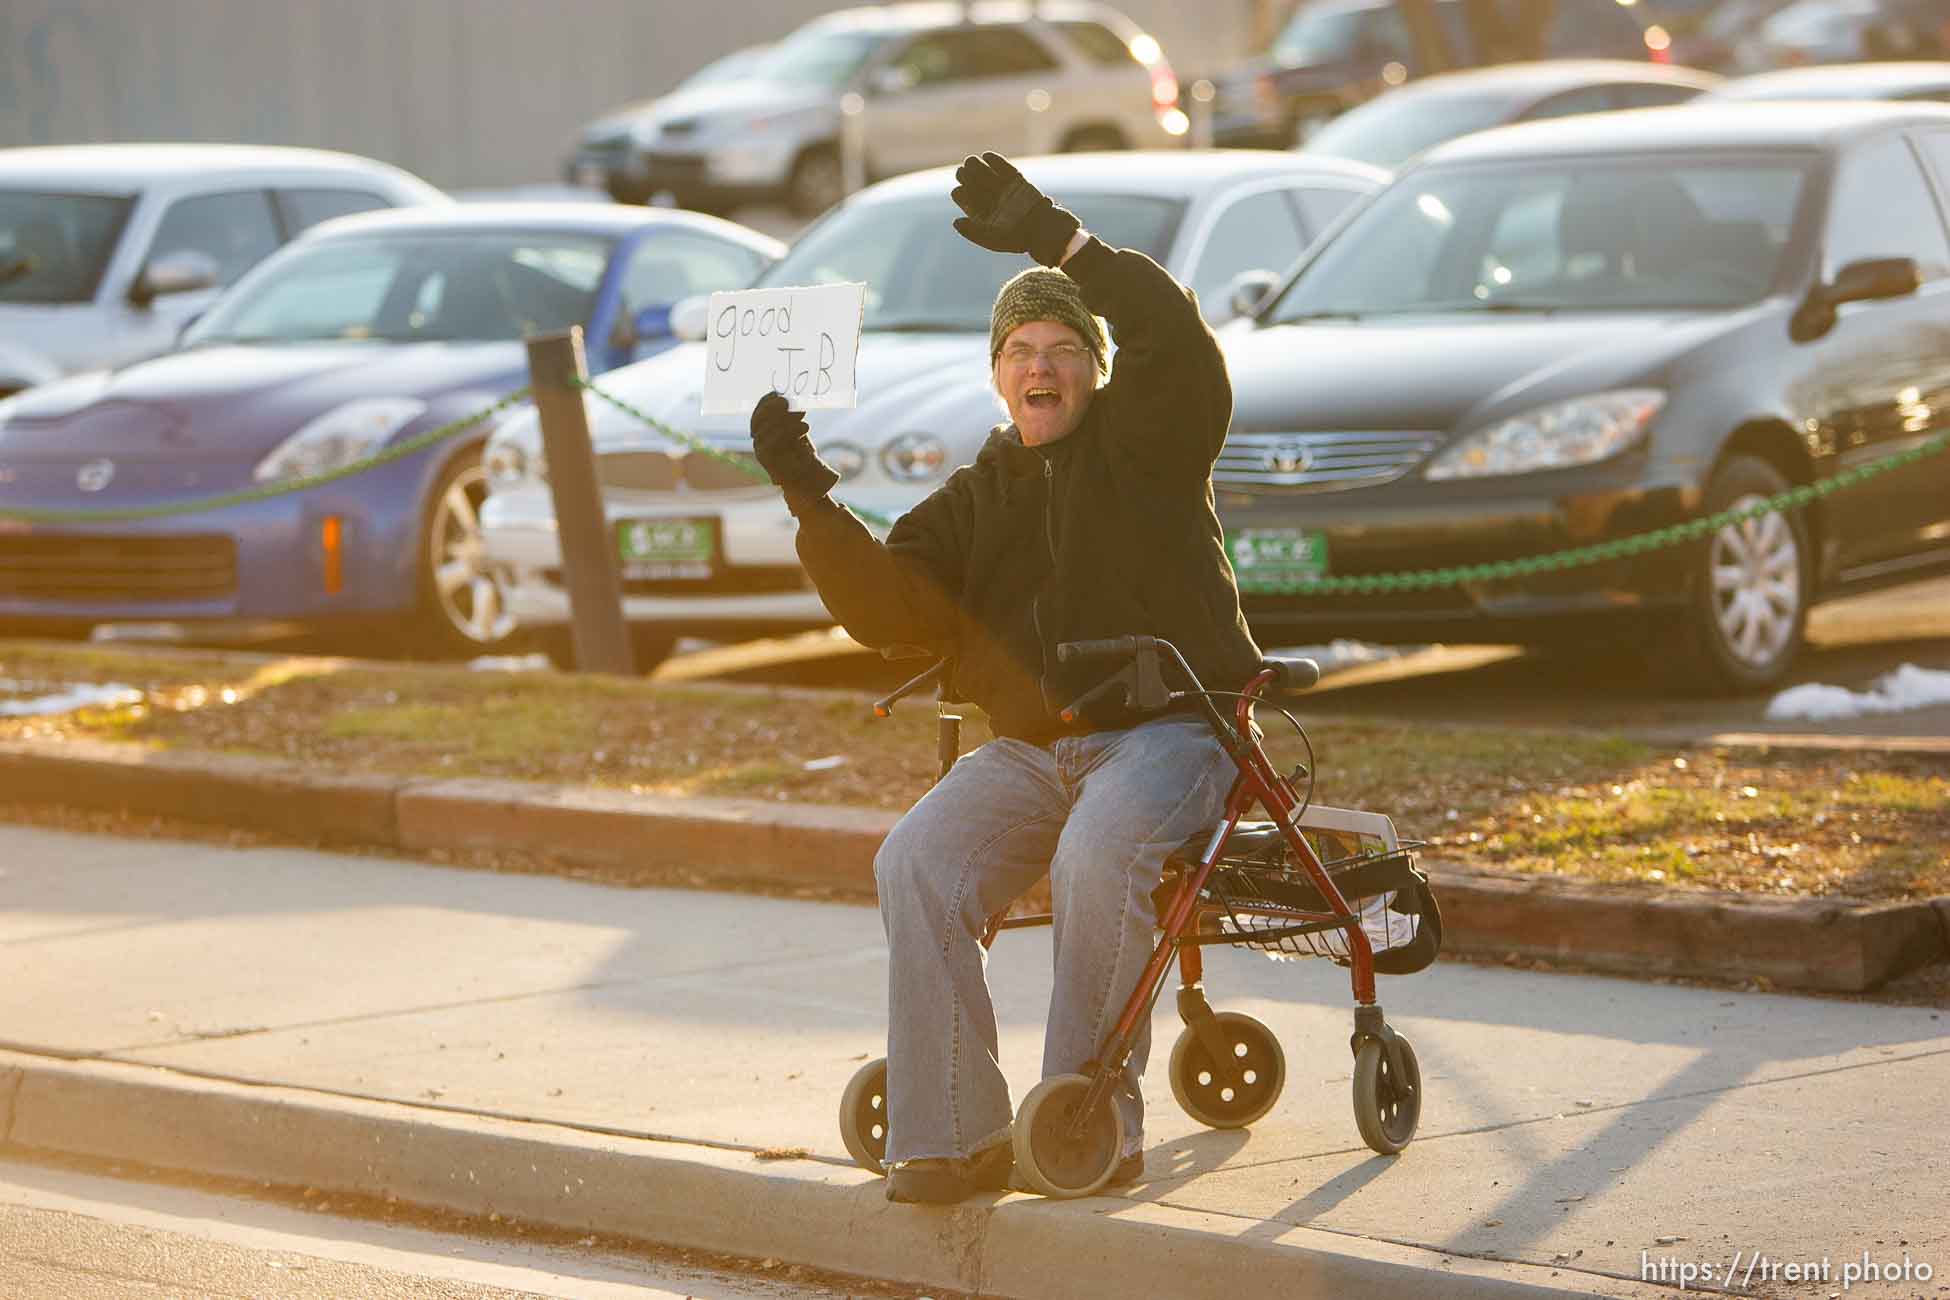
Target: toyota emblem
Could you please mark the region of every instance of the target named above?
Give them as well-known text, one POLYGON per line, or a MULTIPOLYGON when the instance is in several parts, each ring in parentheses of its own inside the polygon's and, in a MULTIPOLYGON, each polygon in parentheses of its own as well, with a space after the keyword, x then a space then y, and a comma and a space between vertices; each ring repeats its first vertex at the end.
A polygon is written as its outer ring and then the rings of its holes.
POLYGON ((1264 464, 1269 471, 1280 474, 1291 474, 1303 472, 1310 468, 1312 460, 1309 448, 1303 443, 1291 441, 1280 443, 1269 449, 1264 456, 1264 464))
POLYGON ((90 461, 83 464, 77 469, 76 480, 77 487, 84 492, 98 492, 106 488, 114 476, 115 468, 114 461, 103 458, 90 461))

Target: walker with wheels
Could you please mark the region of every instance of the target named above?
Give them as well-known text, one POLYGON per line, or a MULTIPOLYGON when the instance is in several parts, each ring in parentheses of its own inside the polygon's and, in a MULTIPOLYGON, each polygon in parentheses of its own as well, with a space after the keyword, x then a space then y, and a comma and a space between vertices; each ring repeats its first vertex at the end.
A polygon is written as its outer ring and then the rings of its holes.
MULTIPOLYGON (((1354 1000, 1352 1108, 1361 1138, 1379 1154, 1398 1154, 1412 1139, 1419 1123, 1423 1084, 1409 1039, 1388 1025, 1376 997, 1375 974, 1410 974, 1431 964, 1440 946, 1441 919, 1434 897, 1413 856, 1418 843, 1400 840, 1384 814, 1315 806, 1295 788, 1313 777, 1304 765, 1283 776, 1264 751, 1253 710, 1274 691, 1301 691, 1318 682, 1318 666, 1312 660, 1269 657, 1241 692, 1208 691, 1170 642, 1144 635, 1059 644, 1059 658, 1121 660, 1123 667, 1062 712, 1068 722, 1097 699, 1122 691, 1125 707, 1145 713, 1183 707, 1199 709, 1237 768, 1220 823, 1186 841, 1168 858, 1155 901, 1161 937, 1089 1072, 1045 1078, 1021 1100, 1012 1130, 1014 1163, 1026 1185, 1051 1198, 1089 1196, 1107 1184, 1120 1160, 1123 1122, 1111 1093, 1175 957, 1181 974, 1176 1003, 1183 1026, 1169 1057, 1170 1089, 1185 1113, 1208 1128, 1243 1129, 1268 1113, 1282 1093, 1287 1069, 1281 1044, 1268 1026, 1246 1013, 1212 1010, 1204 993, 1202 947, 1213 944, 1246 945, 1277 959, 1324 957, 1349 968, 1354 1000), (1187 683, 1176 690, 1165 683, 1167 664, 1187 683), (1233 700, 1230 718, 1213 703, 1219 697, 1233 700), (1243 820, 1256 803, 1269 820, 1243 820)), ((866 1170, 883 1173, 886 1145, 885 1058, 864 1064, 845 1087, 838 1117, 847 1152, 866 1170)), ((948 710, 950 665, 945 659, 874 704, 875 714, 887 717, 897 700, 932 683, 940 700, 939 762, 944 775, 959 754, 959 717, 948 710)), ((980 942, 988 946, 1000 930, 1051 924, 1051 915, 991 917, 980 942)))

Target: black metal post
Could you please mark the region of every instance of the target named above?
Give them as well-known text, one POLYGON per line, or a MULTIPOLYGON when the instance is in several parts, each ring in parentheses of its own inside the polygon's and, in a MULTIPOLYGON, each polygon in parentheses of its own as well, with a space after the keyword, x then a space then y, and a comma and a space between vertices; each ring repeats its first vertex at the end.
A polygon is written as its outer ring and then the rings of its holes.
POLYGON ((587 375, 581 327, 537 336, 527 339, 532 395, 538 413, 564 571, 571 603, 572 642, 578 670, 630 675, 635 671, 633 648, 622 613, 622 599, 614 537, 606 519, 597 478, 583 390, 578 385, 587 375))

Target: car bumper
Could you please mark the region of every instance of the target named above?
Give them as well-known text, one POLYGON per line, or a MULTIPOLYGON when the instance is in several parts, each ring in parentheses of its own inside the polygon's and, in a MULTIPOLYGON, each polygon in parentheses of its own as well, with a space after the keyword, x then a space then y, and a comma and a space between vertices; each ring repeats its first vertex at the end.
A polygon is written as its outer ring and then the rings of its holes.
POLYGON ((665 149, 632 149, 623 153, 572 162, 571 170, 579 179, 590 181, 600 172, 604 186, 614 195, 643 198, 668 191, 681 205, 690 206, 710 200, 767 195, 781 191, 787 182, 797 153, 796 142, 784 138, 707 151, 688 151, 665 149))
MULTIPOLYGON (((775 492, 767 486, 748 495, 714 494, 698 503, 610 504, 607 513, 608 536, 615 537, 620 526, 639 521, 709 518, 719 542, 707 576, 653 579, 622 577, 624 617, 631 624, 656 625, 681 635, 729 638, 829 626, 835 621, 800 567, 794 547, 796 524, 775 492)), ((487 559, 502 581, 510 613, 523 626, 561 625, 572 616, 552 502, 547 489, 536 486, 494 492, 483 505, 481 515, 487 559)))
MULTIPOLYGON (((1699 492, 1687 482, 1643 481, 1628 471, 1598 467, 1467 486, 1411 481, 1343 493, 1296 495, 1218 490, 1220 516, 1232 544, 1244 530, 1283 529, 1319 534, 1325 545, 1326 578, 1352 578, 1490 564, 1586 547, 1681 522, 1698 512, 1699 492)), ((1260 590, 1249 565, 1239 569, 1243 610, 1261 639, 1326 633, 1379 641, 1536 642, 1643 622, 1647 611, 1679 604, 1686 590, 1685 547, 1669 547, 1644 554, 1492 581, 1460 581, 1419 590, 1317 593, 1260 590)))
POLYGON ((421 457, 411 457, 341 483, 193 515, 92 526, 0 522, 0 619, 11 624, 141 622, 213 624, 296 622, 407 612, 417 604, 414 556, 419 539, 418 511, 391 503, 417 501, 421 457), (337 590, 331 590, 324 536, 333 518, 340 538, 337 590))

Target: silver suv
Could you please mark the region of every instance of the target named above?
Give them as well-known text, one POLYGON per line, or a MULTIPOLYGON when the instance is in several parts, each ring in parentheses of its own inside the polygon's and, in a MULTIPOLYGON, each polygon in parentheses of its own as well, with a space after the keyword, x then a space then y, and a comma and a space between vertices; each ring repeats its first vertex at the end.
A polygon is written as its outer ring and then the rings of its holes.
POLYGON ((1086 149, 1153 148, 1182 144, 1189 122, 1178 104, 1178 85, 1157 41, 1116 10, 1084 0, 1050 0, 1039 5, 906 3, 838 11, 805 24, 777 44, 752 54, 732 75, 703 78, 638 108, 607 117, 588 126, 567 169, 573 179, 602 186, 622 202, 643 202, 667 193, 681 206, 723 211, 751 202, 781 202, 803 216, 823 211, 847 192, 850 166, 858 183, 956 160, 986 148, 1014 157, 1086 149))
POLYGON ((168 351, 185 324, 205 309, 221 289, 299 232, 329 217, 377 208, 450 201, 441 192, 398 168, 354 155, 307 149, 227 145, 132 144, 0 149, 0 396, 80 370, 117 366, 168 351))

